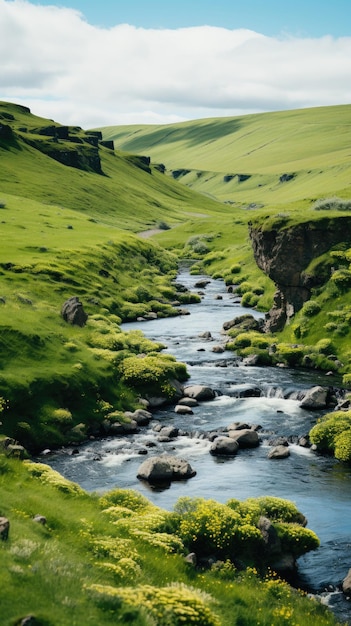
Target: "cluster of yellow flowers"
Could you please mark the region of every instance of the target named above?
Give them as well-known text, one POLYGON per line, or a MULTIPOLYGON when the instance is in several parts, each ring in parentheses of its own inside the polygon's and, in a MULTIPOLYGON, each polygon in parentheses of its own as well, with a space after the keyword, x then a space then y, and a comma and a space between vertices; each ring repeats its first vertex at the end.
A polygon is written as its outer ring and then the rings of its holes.
POLYGON ((30 461, 24 461, 30 474, 34 477, 39 478, 44 484, 49 484, 66 493, 73 495, 83 495, 85 492, 79 485, 66 479, 47 465, 39 463, 34 463, 30 461))
POLYGON ((212 599, 209 595, 181 584, 177 584, 161 588, 157 588, 149 585, 144 585, 133 587, 118 588, 96 584, 88 587, 87 591, 98 599, 105 601, 119 599, 133 607, 138 606, 144 609, 151 617, 156 625, 167 624, 167 626, 220 626, 220 622, 209 606, 212 599))

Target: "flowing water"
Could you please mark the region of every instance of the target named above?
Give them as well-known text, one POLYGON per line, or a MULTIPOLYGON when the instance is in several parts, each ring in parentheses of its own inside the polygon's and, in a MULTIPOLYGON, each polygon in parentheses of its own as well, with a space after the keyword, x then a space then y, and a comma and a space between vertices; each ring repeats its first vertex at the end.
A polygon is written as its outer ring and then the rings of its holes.
MULTIPOLYGON (((189 384, 204 384, 218 390, 214 401, 200 403, 193 415, 181 416, 169 408, 155 412, 154 418, 164 425, 174 425, 190 434, 167 442, 160 442, 151 424, 136 435, 92 441, 81 446, 78 454, 72 454, 72 450, 64 450, 48 455, 45 460, 55 469, 87 490, 100 492, 117 487, 136 489, 162 508, 170 510, 180 496, 199 496, 225 502, 230 498, 244 499, 264 495, 272 495, 292 500, 308 519, 308 527, 314 530, 321 540, 321 547, 299 559, 300 585, 314 592, 323 592, 323 599, 342 620, 350 619, 350 604, 337 589, 351 566, 351 469, 333 459, 318 455, 308 449, 292 444, 290 458, 272 461, 267 458, 269 436, 305 436, 322 412, 304 410, 299 407, 299 393, 317 384, 326 386, 337 383, 321 373, 264 367, 247 367, 240 364, 232 352, 226 351, 220 354, 212 351, 215 345, 223 344, 222 323, 249 311, 242 308, 233 295, 227 293, 223 281, 212 281, 202 291, 202 303, 188 306, 190 314, 179 317, 124 324, 123 330, 141 329, 147 337, 161 342, 167 346, 166 350, 187 364, 190 377, 189 384), (242 450, 233 458, 212 457, 209 452, 210 443, 201 433, 239 421, 261 425, 263 436, 260 448, 242 450), (168 488, 153 488, 136 479, 137 471, 146 454, 153 455, 165 452, 178 455, 188 460, 196 471, 196 476, 186 481, 172 483, 168 488), (242 397, 247 389, 254 389, 260 396, 242 397), (206 340, 198 335, 210 330, 212 340, 206 340)), ((192 290, 201 277, 193 277, 184 269, 177 281, 192 290)), ((255 318, 263 315, 252 310, 255 318)))

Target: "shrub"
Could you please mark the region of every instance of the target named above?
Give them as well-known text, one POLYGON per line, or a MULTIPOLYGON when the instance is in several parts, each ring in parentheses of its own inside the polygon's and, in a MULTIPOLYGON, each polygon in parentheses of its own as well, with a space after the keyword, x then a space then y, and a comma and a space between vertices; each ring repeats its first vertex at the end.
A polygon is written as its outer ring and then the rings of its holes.
POLYGON ((327 356, 333 354, 334 351, 335 353, 335 348, 331 340, 327 338, 323 338, 317 342, 316 347, 317 352, 327 356))
MULTIPOLYGON (((327 414, 318 420, 317 424, 310 430, 310 441, 314 444, 322 451, 332 453, 338 458, 337 453, 345 456, 349 440, 349 435, 342 437, 338 440, 339 436, 344 433, 351 433, 351 411, 335 411, 335 412, 327 414), (339 443, 339 446, 337 450, 337 439, 339 443)), ((350 458, 342 458, 339 460, 350 460, 350 458)))
POLYGON ((241 268, 240 264, 236 263, 231 266, 230 271, 233 274, 237 274, 241 272, 241 268))
POLYGON ((175 583, 166 587, 159 588, 149 585, 143 585, 132 587, 114 587, 96 584, 89 586, 86 591, 93 596, 99 604, 103 603, 106 608, 112 609, 119 606, 121 602, 133 608, 138 607, 151 616, 152 623, 163 624, 169 626, 182 626, 186 624, 190 626, 220 626, 220 622, 209 606, 212 601, 211 596, 198 590, 179 583, 175 583))
POLYGON ((131 357, 124 359, 120 366, 120 370, 123 380, 126 384, 136 388, 141 391, 150 393, 155 391, 167 397, 171 400, 174 396, 176 391, 170 382, 173 378, 182 381, 187 380, 188 376, 185 364, 177 362, 167 355, 157 355, 159 356, 131 357))
POLYGON ((290 367, 295 367, 301 365, 304 354, 304 350, 303 347, 280 343, 281 344, 277 344, 277 351, 275 355, 276 360, 280 360, 284 363, 290 367))
POLYGON ((313 300, 309 300, 309 301, 305 303, 302 309, 302 313, 308 317, 310 317, 314 316, 320 312, 321 308, 320 306, 317 302, 313 300))
POLYGON ((240 283, 237 288, 237 292, 239 295, 243 295, 248 292, 251 292, 252 294, 252 286, 249 282, 245 281, 241 283, 240 283))
MULTIPOLYGON (((194 509, 189 508, 180 518, 178 534, 189 549, 203 555, 215 555, 220 558, 227 558, 232 559, 240 554, 248 558, 258 550, 262 542, 262 536, 259 530, 253 525, 242 520, 239 513, 227 506, 211 500, 206 500, 199 498, 194 501, 194 509)), ((180 511, 182 506, 176 505, 175 510, 180 511)))
POLYGON ((348 269, 343 268, 343 269, 336 270, 333 274, 332 273, 331 279, 340 291, 347 291, 351 285, 351 271, 348 269))
POLYGON ((319 199, 312 205, 312 209, 319 211, 320 210, 344 210, 346 211, 351 210, 351 200, 344 200, 337 197, 331 197, 329 198, 319 199))
POLYGON ((245 293, 244 294, 241 300, 241 306, 246 307, 250 307, 252 308, 256 306, 258 302, 259 298, 259 296, 254 294, 250 291, 249 291, 245 293))
POLYGON ((335 457, 342 461, 351 462, 351 424, 349 429, 344 431, 335 437, 334 443, 335 445, 335 457))
POLYGON ((278 533, 278 536, 281 542, 283 552, 290 553, 296 558, 297 558, 309 551, 314 550, 319 547, 320 542, 316 534, 312 531, 298 524, 276 523, 275 527, 278 533))

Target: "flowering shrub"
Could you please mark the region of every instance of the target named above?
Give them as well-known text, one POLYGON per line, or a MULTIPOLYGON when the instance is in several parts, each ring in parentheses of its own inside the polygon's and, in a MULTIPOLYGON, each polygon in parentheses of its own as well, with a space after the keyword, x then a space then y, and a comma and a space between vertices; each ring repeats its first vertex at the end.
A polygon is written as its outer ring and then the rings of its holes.
POLYGON ((125 507, 134 511, 139 511, 144 509, 150 507, 150 502, 146 498, 136 491, 129 489, 115 489, 110 491, 105 494, 100 498, 99 502, 102 508, 105 508, 111 505, 119 505, 125 507))
POLYGON ((256 524, 261 515, 268 517, 272 521, 281 521, 288 522, 303 523, 304 517, 297 508, 295 504, 287 500, 281 498, 270 496, 264 496, 256 498, 249 498, 242 502, 232 499, 227 502, 227 505, 247 519, 256 524))
POLYGON ((191 507, 192 502, 180 500, 180 504, 174 508, 178 511, 183 511, 179 521, 178 534, 189 549, 204 555, 215 555, 222 558, 233 558, 243 554, 247 557, 258 549, 262 541, 261 533, 253 524, 241 519, 241 515, 229 507, 212 500, 196 499, 191 507))
POLYGON ((144 609, 151 617, 156 626, 220 626, 220 622, 209 606, 212 600, 211 596, 190 587, 180 584, 176 584, 161 588, 157 588, 150 585, 145 585, 133 587, 117 588, 109 586, 95 584, 87 587, 87 591, 99 602, 112 607, 116 606, 116 599, 132 607, 137 606, 144 609))
POLYGON ((30 461, 23 461, 27 466, 29 472, 32 476, 40 479, 44 483, 49 484, 61 491, 73 495, 84 495, 86 492, 77 484, 66 479, 47 465, 39 463, 34 463, 30 461))
POLYGON ((345 461, 351 461, 351 451, 349 442, 351 435, 351 411, 335 411, 335 412, 327 414, 318 420, 317 424, 310 430, 310 441, 314 444, 322 451, 334 453, 336 458, 345 461))
POLYGON ((298 524, 276 523, 275 526, 282 544, 283 551, 290 553, 296 558, 311 550, 316 549, 319 545, 319 540, 316 534, 312 531, 303 527, 298 524))
POLYGON ((114 577, 120 581, 124 580, 131 581, 137 579, 140 575, 142 571, 140 565, 136 561, 129 557, 121 557, 117 563, 106 562, 98 563, 98 566, 104 569, 113 574, 114 577))

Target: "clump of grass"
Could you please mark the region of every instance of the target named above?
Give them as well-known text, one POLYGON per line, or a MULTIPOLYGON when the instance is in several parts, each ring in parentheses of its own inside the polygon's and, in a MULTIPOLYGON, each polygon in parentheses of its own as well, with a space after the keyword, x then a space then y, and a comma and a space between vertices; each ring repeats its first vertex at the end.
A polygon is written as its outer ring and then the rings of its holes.
POLYGON ((312 209, 318 211, 329 211, 333 210, 342 211, 351 211, 351 200, 342 199, 337 197, 331 197, 329 198, 319 199, 312 205, 312 209))

